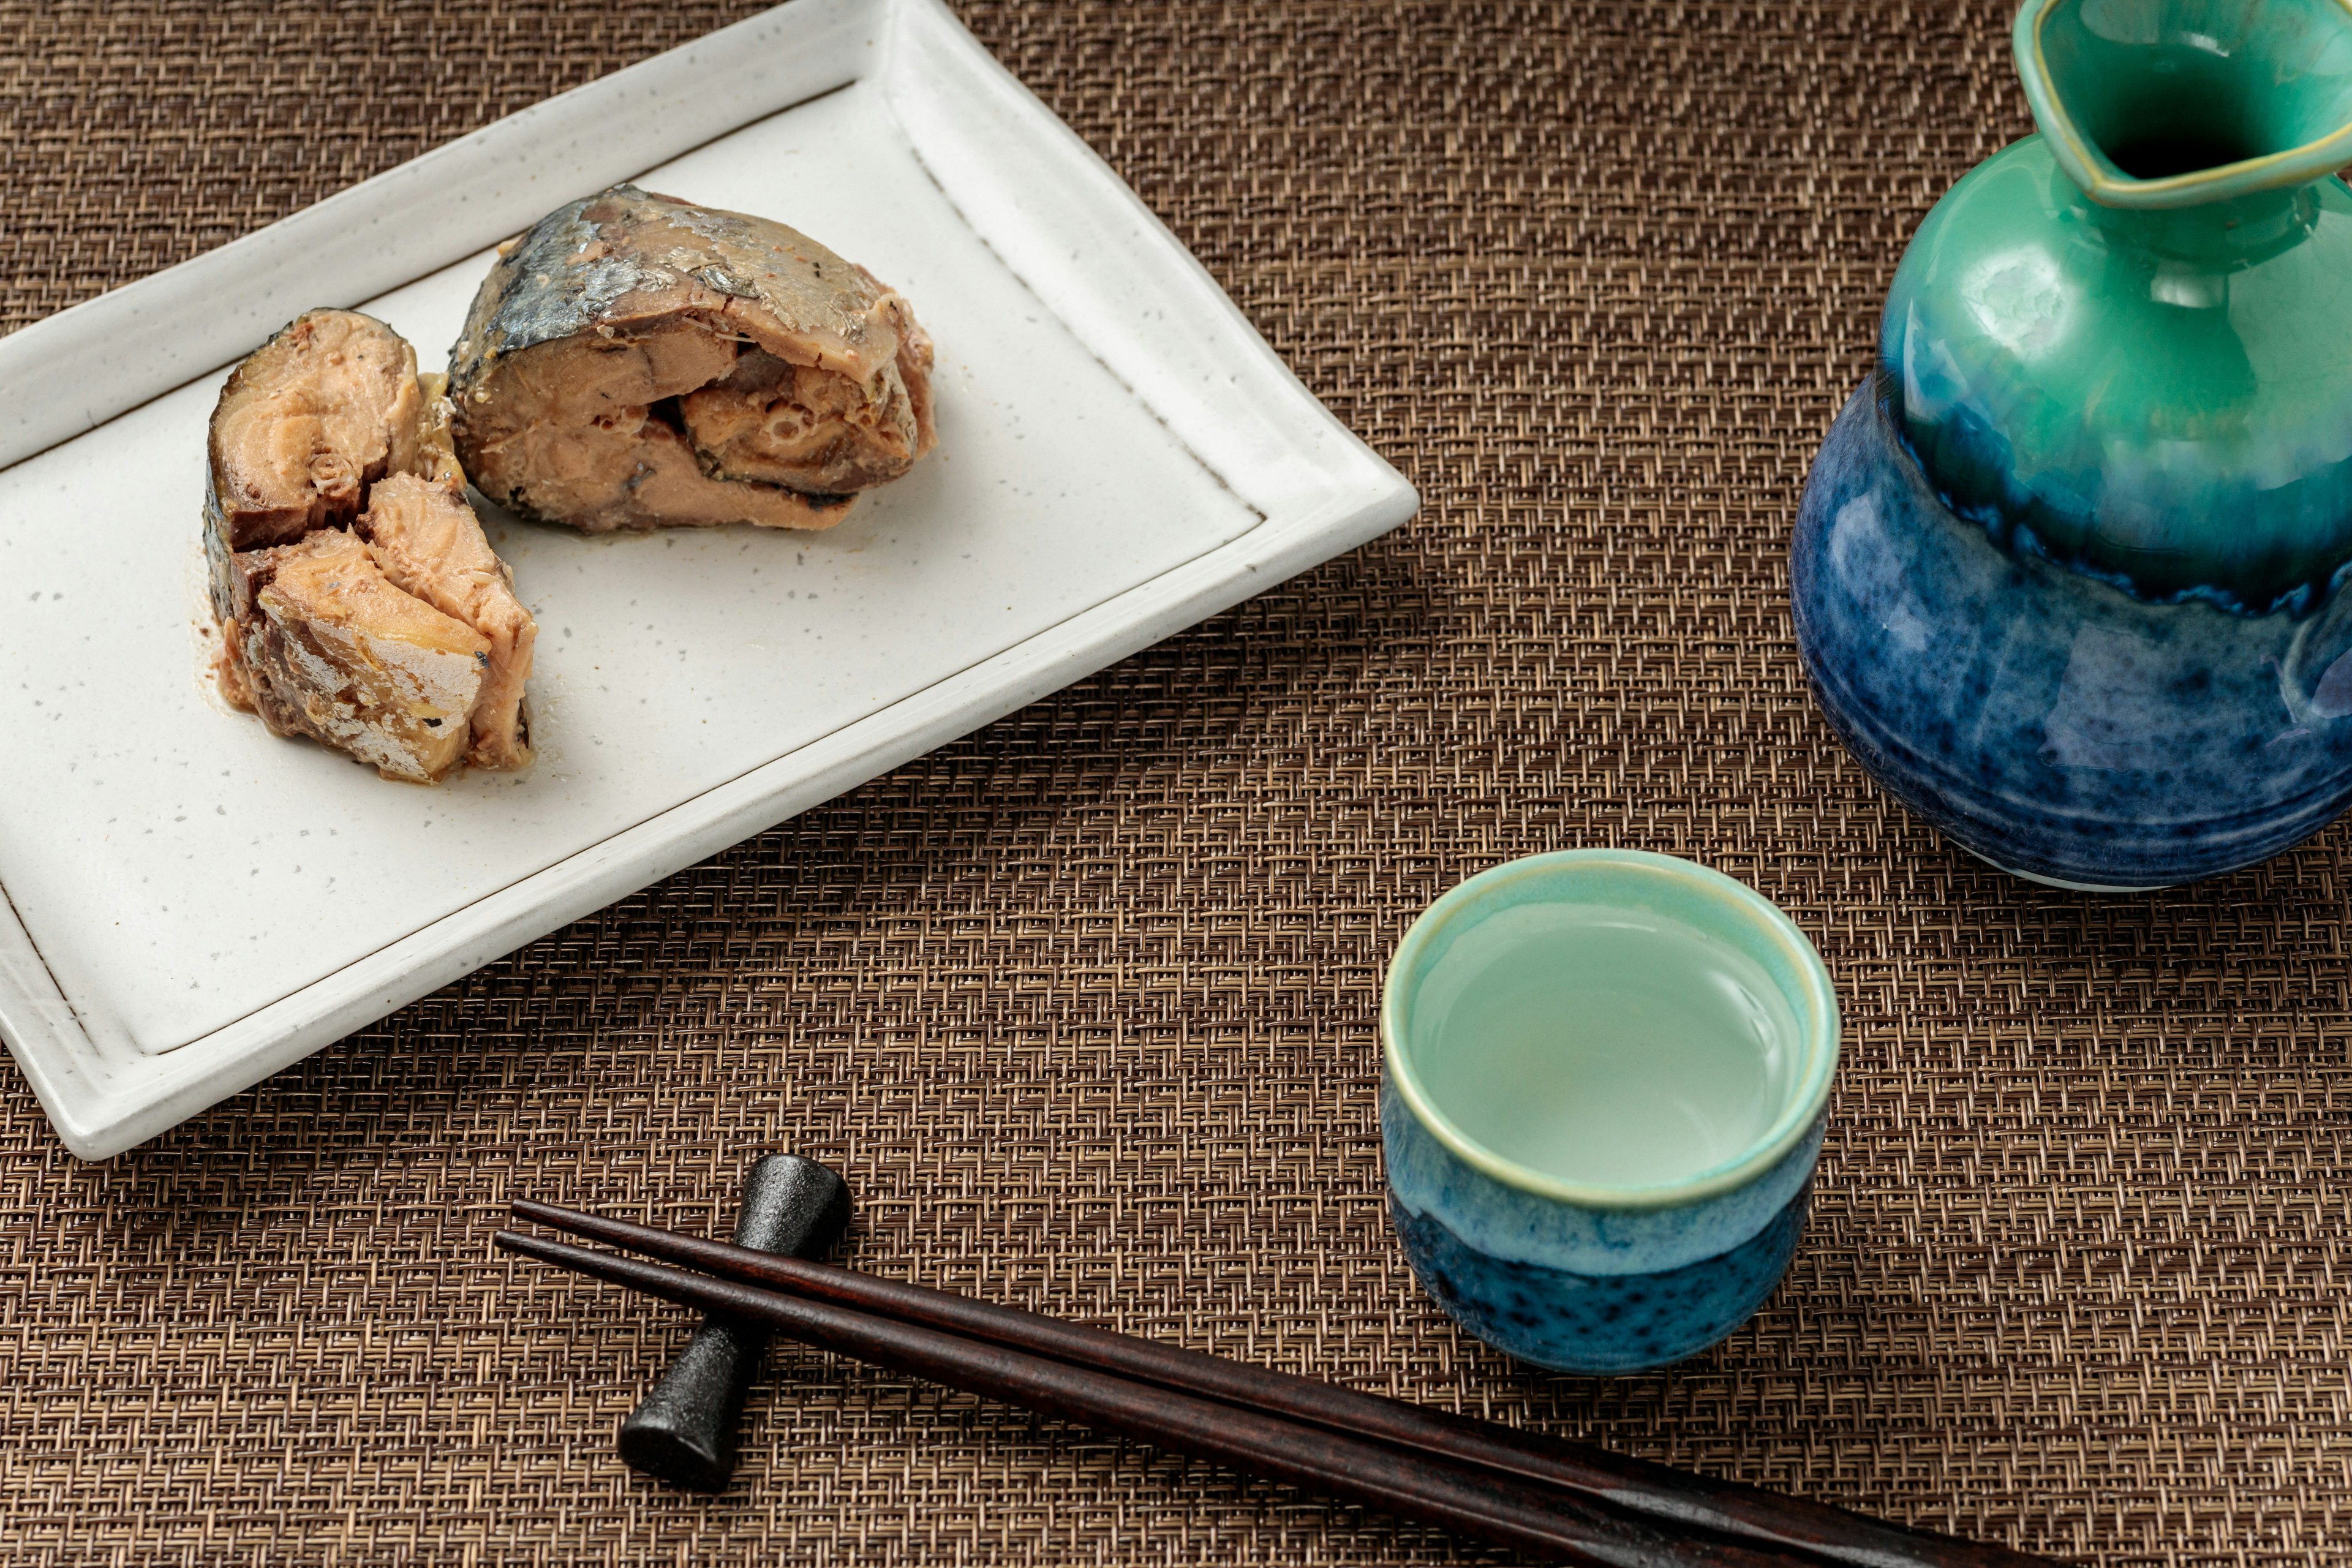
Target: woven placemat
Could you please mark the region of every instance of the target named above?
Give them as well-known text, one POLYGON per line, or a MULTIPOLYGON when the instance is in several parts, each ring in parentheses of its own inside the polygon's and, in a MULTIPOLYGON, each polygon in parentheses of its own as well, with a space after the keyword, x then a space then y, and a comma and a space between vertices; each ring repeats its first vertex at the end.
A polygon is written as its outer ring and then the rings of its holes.
MULTIPOLYGON (((962 6, 974 29, 1163 215, 1315 391, 1423 489, 1406 529, 488 968, 125 1157, 85 1167, 61 1152, 13 1066, 0 1072, 0 1553, 12 1563, 1389 1563, 1475 1556, 1439 1535, 816 1356, 776 1356, 731 1493, 703 1500, 639 1480, 613 1457, 614 1427, 685 1333, 685 1314, 490 1257, 486 1239, 514 1194, 719 1231, 756 1152, 796 1148, 845 1169, 859 1193, 858 1265, 1553 1430, 1948 1530, 2120 1564, 2352 1562, 2352 1381, 2346 1371, 2352 978, 2343 831, 2250 873, 2148 898, 2039 890, 1979 867, 1888 803, 1840 752, 1803 691, 1785 611, 1785 540, 1812 445, 1868 362, 1878 300, 1911 226, 1965 168, 2026 128, 2000 5, 1032 3, 962 6), (1384 1216, 1373 1089, 1379 972, 1412 912, 1457 879, 1517 853, 1603 843, 1683 853, 1744 878, 1789 909, 1825 952, 1847 1008, 1846 1053, 1811 1229, 1784 1289, 1725 1346, 1670 1373, 1596 1382, 1529 1373, 1455 1332, 1411 1281, 1384 1216)), ((13 326, 208 247, 501 114, 746 13, 743 5, 0 3, 0 314, 13 326)))

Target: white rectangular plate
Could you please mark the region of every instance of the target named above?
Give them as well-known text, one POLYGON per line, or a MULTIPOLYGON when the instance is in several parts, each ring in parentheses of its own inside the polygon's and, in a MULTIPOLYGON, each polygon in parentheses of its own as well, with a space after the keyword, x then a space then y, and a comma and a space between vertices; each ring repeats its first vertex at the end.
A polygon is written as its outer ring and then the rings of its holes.
POLYGON ((490 959, 1403 521, 1417 504, 1412 489, 1312 399, 1194 262, 1117 178, 931 0, 799 0, 516 115, 246 238, 0 341, 0 1028, 68 1149, 89 1159, 117 1152, 490 959), (439 366, 497 242, 564 201, 627 177, 667 195, 782 219, 861 262, 907 295, 939 343, 939 450, 824 534, 733 529, 593 540, 485 514, 542 627, 532 690, 539 763, 520 776, 470 773, 435 790, 404 786, 223 709, 203 681, 198 527, 205 422, 228 366, 300 309, 352 305, 385 318, 439 366))

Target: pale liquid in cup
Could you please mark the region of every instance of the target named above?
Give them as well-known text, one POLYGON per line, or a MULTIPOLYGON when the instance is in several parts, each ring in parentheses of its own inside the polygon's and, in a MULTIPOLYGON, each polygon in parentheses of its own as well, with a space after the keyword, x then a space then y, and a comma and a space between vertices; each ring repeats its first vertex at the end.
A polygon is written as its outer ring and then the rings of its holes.
POLYGON ((1800 1025, 1786 997, 1759 963, 1708 933, 1646 910, 1533 903, 1502 910, 1460 933, 1426 973, 1413 1010, 1413 1064, 1430 1101, 1467 1137, 1502 1156, 1561 1180, 1610 1187, 1650 1186, 1691 1177, 1732 1162, 1753 1147, 1790 1102, 1800 1051, 1800 1025))

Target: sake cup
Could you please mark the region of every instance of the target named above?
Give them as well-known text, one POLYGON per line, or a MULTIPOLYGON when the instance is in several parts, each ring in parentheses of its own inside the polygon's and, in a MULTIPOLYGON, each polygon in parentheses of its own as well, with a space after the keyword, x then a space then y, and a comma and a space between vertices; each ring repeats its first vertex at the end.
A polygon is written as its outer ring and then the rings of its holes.
POLYGON ((1447 1312, 1475 1336, 1524 1361, 1569 1373, 1620 1373, 1666 1364, 1717 1342, 1754 1313, 1785 1273, 1805 1221, 1840 1044, 1836 998, 1819 953, 1783 912, 1738 881, 1687 861, 1646 852, 1594 849, 1543 854, 1477 874, 1439 899, 1412 925, 1391 963, 1382 996, 1381 1118, 1392 1217, 1417 1278, 1447 1312))

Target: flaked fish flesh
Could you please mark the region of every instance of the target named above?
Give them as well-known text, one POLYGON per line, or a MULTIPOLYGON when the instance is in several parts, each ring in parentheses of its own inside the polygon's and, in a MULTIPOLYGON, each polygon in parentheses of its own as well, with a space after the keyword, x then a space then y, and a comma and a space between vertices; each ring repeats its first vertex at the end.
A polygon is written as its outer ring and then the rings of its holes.
POLYGON ((471 715, 482 693, 491 645, 469 626, 396 586, 356 535, 328 528, 291 543, 236 555, 236 614, 226 633, 237 654, 254 708, 276 734, 306 734, 377 767, 385 776, 430 783, 447 773, 468 751, 471 715))
POLYGON ((593 531, 743 521, 768 527, 825 528, 841 520, 854 494, 903 475, 935 442, 930 379, 935 350, 904 300, 856 266, 782 223, 694 205, 624 184, 558 209, 501 251, 450 354, 456 448, 476 487, 521 515, 593 531))
POLYGON ((388 778, 433 783, 466 760, 488 768, 520 768, 530 761, 525 694, 537 629, 467 501, 441 376, 417 374, 413 348, 384 324, 355 312, 320 310, 299 318, 231 374, 212 421, 205 529, 213 608, 224 637, 218 673, 223 694, 282 736, 307 735, 374 766, 388 778))
POLYGON ((493 552, 458 482, 452 484, 404 472, 389 475, 373 487, 368 509, 353 528, 392 585, 467 626, 486 641, 482 687, 469 709, 469 762, 488 768, 518 769, 530 761, 523 699, 536 637, 536 623, 516 595, 509 569, 493 552))

